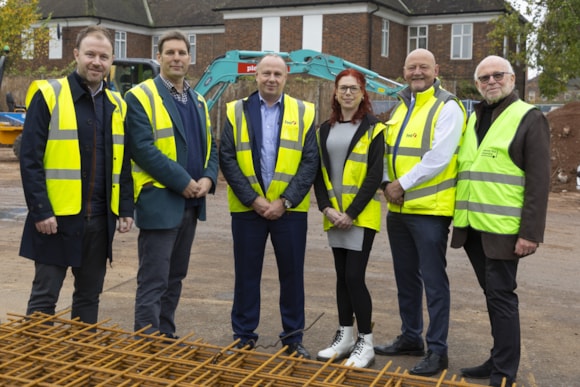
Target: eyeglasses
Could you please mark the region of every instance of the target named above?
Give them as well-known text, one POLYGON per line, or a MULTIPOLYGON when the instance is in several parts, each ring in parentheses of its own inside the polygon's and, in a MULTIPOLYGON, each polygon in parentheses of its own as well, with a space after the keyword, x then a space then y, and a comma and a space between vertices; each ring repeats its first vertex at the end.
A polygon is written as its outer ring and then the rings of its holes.
POLYGON ((338 89, 339 93, 344 94, 348 91, 349 89, 352 94, 356 94, 360 92, 361 90, 360 86, 354 85, 349 86, 343 85, 341 86, 339 86, 338 89))
POLYGON ((487 84, 489 81, 492 76, 496 82, 497 80, 498 82, 503 80, 505 74, 513 74, 509 72, 496 72, 490 75, 484 75, 477 78, 479 82, 483 84, 487 84))

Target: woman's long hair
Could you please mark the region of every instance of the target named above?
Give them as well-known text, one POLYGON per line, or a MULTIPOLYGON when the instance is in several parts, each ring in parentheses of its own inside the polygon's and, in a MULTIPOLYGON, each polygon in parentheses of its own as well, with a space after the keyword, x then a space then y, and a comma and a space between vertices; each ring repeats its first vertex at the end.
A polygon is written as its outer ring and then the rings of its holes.
POLYGON ((332 105, 332 111, 329 120, 330 126, 342 120, 341 106, 336 98, 338 90, 338 83, 340 79, 346 76, 351 76, 355 78, 361 88, 362 98, 357 110, 352 119, 353 123, 359 122, 368 113, 372 113, 372 105, 366 89, 366 79, 362 73, 353 69, 347 69, 340 72, 335 79, 335 85, 331 103, 332 105))

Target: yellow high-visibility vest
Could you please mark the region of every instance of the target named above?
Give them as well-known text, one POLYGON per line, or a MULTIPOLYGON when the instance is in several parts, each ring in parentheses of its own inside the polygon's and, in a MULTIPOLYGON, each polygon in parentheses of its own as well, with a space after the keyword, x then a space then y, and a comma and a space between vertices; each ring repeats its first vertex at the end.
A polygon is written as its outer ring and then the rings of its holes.
MULTIPOLYGON (((72 215, 80 213, 82 205, 81 157, 78 142, 78 133, 76 113, 69 83, 67 78, 48 80, 40 80, 32 83, 27 93, 27 107, 34 93, 40 90, 45 100, 51 115, 48 137, 44 157, 44 164, 48 196, 55 214, 59 216, 72 215)), ((106 96, 115 107, 112 118, 113 162, 111 196, 110 208, 114 214, 119 215, 120 186, 120 176, 122 168, 124 153, 124 122, 126 111, 126 104, 119 93, 104 89, 106 96)))
POLYGON ((457 187, 457 199, 453 222, 455 227, 464 228, 469 226, 477 230, 490 233, 509 235, 515 235, 519 232, 524 195, 525 181, 525 172, 515 165, 509 155, 509 147, 514 137, 522 119, 534 106, 519 100, 510 105, 496 118, 479 146, 475 129, 476 119, 475 112, 470 118, 462 147, 459 153, 459 171, 457 187))
MULTIPOLYGON (((175 139, 175 133, 173 127, 173 123, 167 110, 164 106, 156 85, 153 79, 149 79, 136 86, 127 92, 135 96, 142 106, 148 117, 153 130, 154 143, 159 150, 171 160, 177 161, 177 153, 175 139)), ((165 188, 165 186, 156 180, 150 175, 139 167, 139 165, 132 161, 132 171, 134 186, 134 198, 136 202, 142 189, 145 184, 150 183, 159 188, 165 188)), ((207 168, 210 157, 212 139, 210 117, 205 99, 200 95, 196 93, 199 102, 203 104, 205 112, 206 123, 205 127, 206 131, 206 152, 204 164, 204 168, 207 168)))
MULTIPOLYGON (((247 123, 247 118, 243 111, 243 100, 233 101, 227 104, 227 116, 233 127, 234 138, 237 160, 243 174, 249 181, 254 190, 261 196, 272 202, 280 197, 297 171, 301 160, 305 138, 312 125, 315 115, 314 104, 296 99, 284 94, 284 111, 280 133, 280 144, 273 179, 265 194, 259 183, 254 167, 247 123)), ((243 212, 252 211, 251 207, 245 206, 228 185, 228 200, 230 212, 243 212)), ((307 212, 310 205, 310 193, 308 193, 301 202, 288 211, 307 212)))
MULTIPOLYGON (((322 173, 326 188, 333 208, 343 213, 350 205, 359 191, 367 175, 368 161, 368 154, 371 143, 378 135, 386 130, 386 126, 380 122, 374 125, 369 127, 366 134, 361 137, 348 156, 344 166, 343 175, 341 200, 342 204, 342 208, 340 207, 326 167, 322 161, 322 173)), ((381 217, 381 207, 379 195, 375 193, 374 197, 369 201, 363 210, 353 221, 354 225, 380 231, 381 217)), ((324 216, 323 225, 325 231, 334 226, 326 216, 324 216)), ((320 139, 318 131, 317 136, 320 150, 320 139)))
MULTIPOLYGON (((456 100, 466 116, 464 107, 456 97, 439 87, 439 80, 434 86, 416 95, 415 106, 409 119, 410 124, 405 128, 397 149, 396 166, 393 162, 396 142, 407 114, 408 108, 404 103, 400 103, 387 124, 386 148, 386 163, 387 171, 390 181, 406 174, 417 164, 421 161, 423 155, 431 149, 437 119, 445 103, 451 99, 456 100)), ((388 203, 389 210, 402 213, 447 216, 453 216, 457 170, 457 150, 446 168, 436 176, 429 180, 409 189, 405 193, 405 200, 402 206, 392 203, 388 203)), ((465 117, 462 130, 465 131, 465 117)))

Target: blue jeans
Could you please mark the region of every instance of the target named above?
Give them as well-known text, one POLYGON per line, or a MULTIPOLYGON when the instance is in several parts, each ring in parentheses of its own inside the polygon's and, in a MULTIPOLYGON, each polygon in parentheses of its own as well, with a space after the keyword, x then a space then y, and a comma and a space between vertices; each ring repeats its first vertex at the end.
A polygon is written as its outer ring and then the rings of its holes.
POLYGON ((176 329, 174 318, 176 309, 180 298, 182 287, 182 280, 186 277, 197 223, 197 206, 185 210, 180 226, 172 229, 148 230, 141 229, 138 238, 138 244, 139 266, 137 276, 137 288, 135 306, 135 317, 134 326, 135 332, 150 324, 151 326, 144 332, 149 333, 159 332, 167 334, 174 334, 176 329))
POLYGON ((426 341, 429 350, 440 355, 447 355, 447 342, 450 314, 450 297, 449 282, 446 270, 446 251, 451 217, 407 214, 389 212, 387 216, 387 229, 393 260, 395 277, 397 285, 400 316, 402 321, 402 335, 416 342, 422 342, 423 323, 422 302, 424 288, 426 297, 429 317, 429 324, 426 335, 426 341))

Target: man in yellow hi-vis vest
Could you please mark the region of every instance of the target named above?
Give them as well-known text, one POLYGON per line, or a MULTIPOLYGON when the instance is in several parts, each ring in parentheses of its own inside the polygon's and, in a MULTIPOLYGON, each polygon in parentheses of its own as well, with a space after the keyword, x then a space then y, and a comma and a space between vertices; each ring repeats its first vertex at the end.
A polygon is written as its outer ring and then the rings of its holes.
POLYGON ((462 146, 458 155, 459 171, 451 247, 464 248, 474 269, 478 282, 485 295, 493 339, 493 346, 487 360, 479 366, 460 369, 463 375, 470 378, 490 378, 490 386, 500 386, 505 377, 506 386, 515 382, 520 359, 520 327, 516 277, 519 259, 534 253, 543 240, 550 183, 550 130, 547 120, 539 109, 520 100, 515 91, 515 75, 511 64, 503 58, 496 56, 489 56, 478 65, 474 74, 475 83, 484 100, 475 106, 475 111, 470 117, 462 146))
POLYGON ((287 353, 310 358, 309 354, 302 344, 304 321, 304 283, 303 274, 307 229, 307 212, 310 206, 309 192, 317 171, 319 161, 314 125, 315 107, 310 103, 298 100, 283 93, 287 75, 287 68, 283 59, 274 53, 263 57, 257 65, 256 76, 258 91, 247 98, 229 103, 227 107, 227 118, 220 144, 220 166, 228 185, 228 198, 232 221, 232 231, 234 243, 235 283, 234 301, 231 316, 234 338, 240 340, 239 345, 254 347, 259 335, 255 332, 259 322, 260 304, 260 282, 266 241, 269 235, 275 250, 280 282, 280 310, 282 317, 283 331, 280 335, 283 344, 287 346, 287 353))
POLYGON ((387 229, 398 292, 399 311, 402 323, 401 333, 392 344, 375 346, 375 353, 383 355, 407 355, 422 356, 424 351, 423 335, 423 289, 425 293, 429 322, 425 335, 427 354, 410 370, 411 374, 430 376, 448 368, 448 335, 450 312, 450 297, 449 282, 446 272, 446 253, 449 229, 453 213, 457 172, 457 151, 465 124, 466 115, 462 103, 457 98, 442 88, 438 78, 439 68, 432 53, 424 49, 416 49, 407 56, 404 66, 404 77, 409 86, 399 93, 400 102, 387 123, 385 170, 388 175, 383 187, 388 204, 387 229))
POLYGON ((128 105, 127 120, 127 132, 130 138, 136 206, 136 224, 139 228, 138 247, 139 265, 137 277, 134 330, 146 329, 147 333, 159 332, 169 338, 176 338, 175 312, 180 298, 183 280, 187 274, 192 246, 198 221, 206 220, 206 196, 216 190, 218 169, 217 153, 206 103, 203 97, 193 90, 185 80, 191 61, 190 43, 187 37, 179 31, 168 31, 159 37, 157 59, 160 64, 160 75, 153 79, 147 80, 129 90, 125 96, 128 105))
POLYGON ((133 191, 128 153, 125 149, 124 122, 126 106, 119 93, 110 91, 103 79, 108 73, 113 61, 113 44, 108 30, 100 26, 89 26, 78 33, 74 54, 77 65, 76 70, 66 78, 32 83, 22 138, 20 157, 22 183, 29 212, 25 224, 19 255, 35 260, 35 275, 26 314, 38 311, 53 315, 68 267, 72 267, 75 278, 71 317, 91 324, 97 322, 99 301, 106 271, 107 258, 112 259, 112 243, 117 219, 119 232, 130 231, 133 221, 133 191))

